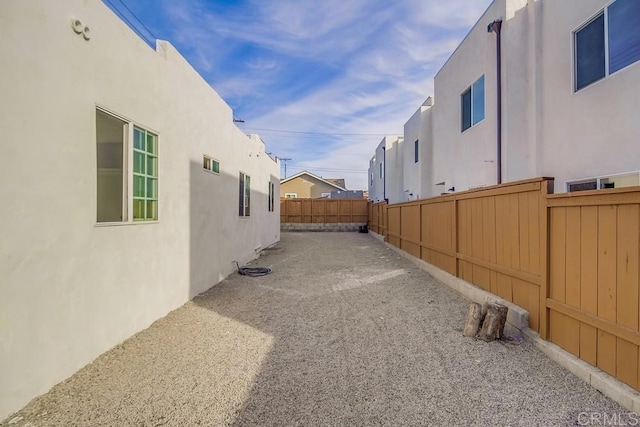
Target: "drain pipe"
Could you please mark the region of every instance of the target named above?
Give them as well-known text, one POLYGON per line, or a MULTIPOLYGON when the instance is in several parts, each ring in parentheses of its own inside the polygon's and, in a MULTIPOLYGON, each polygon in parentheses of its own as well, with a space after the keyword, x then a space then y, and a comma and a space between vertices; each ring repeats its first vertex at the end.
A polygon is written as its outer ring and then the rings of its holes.
POLYGON ((502 20, 498 19, 490 23, 487 28, 487 32, 496 32, 497 70, 497 88, 496 92, 497 100, 497 160, 496 162, 497 166, 497 184, 502 184, 502 107, 501 86, 502 88, 501 79, 501 32, 502 20))
POLYGON ((387 202, 388 204, 388 200, 386 197, 386 180, 387 176, 386 171, 386 147, 384 146, 382 147, 383 153, 383 200, 387 202))

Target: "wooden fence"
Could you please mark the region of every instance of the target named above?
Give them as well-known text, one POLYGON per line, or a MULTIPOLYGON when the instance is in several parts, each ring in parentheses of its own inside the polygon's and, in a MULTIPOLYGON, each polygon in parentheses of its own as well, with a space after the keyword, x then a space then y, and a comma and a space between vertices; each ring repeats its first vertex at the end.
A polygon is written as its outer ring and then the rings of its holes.
POLYGON ((367 223, 368 215, 368 202, 364 199, 282 199, 281 204, 280 217, 281 223, 367 223))
POLYGON ((549 336, 551 341, 584 360, 637 389, 640 385, 639 354, 640 339, 639 326, 639 297, 640 191, 638 187, 553 195, 548 197, 550 237, 550 262, 549 293, 546 305, 549 311, 549 336))
POLYGON ((640 389, 640 303, 638 266, 640 262, 640 187, 552 195, 553 179, 539 178, 422 200, 392 205, 372 204, 369 209, 371 230, 384 236, 389 243, 448 272, 527 309, 530 314, 529 326, 559 346, 635 388, 640 389))

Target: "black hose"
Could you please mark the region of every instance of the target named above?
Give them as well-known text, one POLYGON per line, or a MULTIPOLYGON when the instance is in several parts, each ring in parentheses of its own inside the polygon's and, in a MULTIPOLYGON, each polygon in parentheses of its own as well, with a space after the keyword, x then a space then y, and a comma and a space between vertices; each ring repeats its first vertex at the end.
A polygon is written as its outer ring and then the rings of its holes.
POLYGON ((272 272, 271 268, 263 267, 240 267, 237 261, 234 261, 237 267, 239 274, 244 275, 251 277, 257 277, 264 276, 272 272))

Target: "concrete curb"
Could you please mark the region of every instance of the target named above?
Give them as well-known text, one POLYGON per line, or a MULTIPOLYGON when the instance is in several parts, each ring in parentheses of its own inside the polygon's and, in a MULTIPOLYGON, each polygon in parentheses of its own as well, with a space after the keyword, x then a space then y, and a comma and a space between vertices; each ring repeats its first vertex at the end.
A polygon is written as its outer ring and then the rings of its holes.
POLYGON ((548 341, 542 340, 536 332, 530 329, 523 331, 525 339, 534 345, 549 358, 575 375, 609 398, 615 401, 627 409, 637 414, 640 414, 640 393, 629 386, 599 369, 582 360, 558 346, 548 341))
POLYGON ((584 361, 551 342, 542 340, 539 334, 528 328, 528 312, 520 307, 515 305, 477 287, 453 275, 411 255, 384 241, 384 237, 376 233, 370 232, 371 236, 382 242, 397 253, 413 263, 419 268, 428 273, 437 280, 450 287, 467 298, 475 302, 482 303, 487 301, 496 302, 507 305, 509 309, 507 322, 522 332, 525 339, 531 343, 549 358, 608 397, 634 413, 640 414, 640 393, 624 383, 584 361))

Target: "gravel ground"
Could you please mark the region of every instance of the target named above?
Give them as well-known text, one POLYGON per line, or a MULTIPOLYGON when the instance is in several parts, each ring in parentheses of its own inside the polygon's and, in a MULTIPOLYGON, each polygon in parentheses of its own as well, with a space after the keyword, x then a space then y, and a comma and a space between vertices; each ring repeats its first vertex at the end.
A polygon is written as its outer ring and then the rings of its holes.
POLYGON ((235 274, 105 354, 1 423, 19 426, 78 426, 305 425, 582 425, 594 414, 628 414, 624 409, 554 363, 528 343, 520 340, 486 343, 461 336, 469 302, 423 272, 365 233, 283 233, 281 242, 250 265, 272 267, 273 274, 255 279, 235 274))

